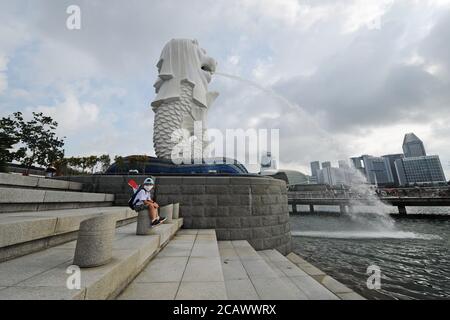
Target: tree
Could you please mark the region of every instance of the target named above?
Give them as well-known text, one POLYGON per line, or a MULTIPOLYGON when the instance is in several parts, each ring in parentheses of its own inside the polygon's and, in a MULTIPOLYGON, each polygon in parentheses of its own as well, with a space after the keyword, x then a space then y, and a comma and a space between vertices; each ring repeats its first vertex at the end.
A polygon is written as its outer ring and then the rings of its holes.
POLYGON ((91 169, 90 170, 93 175, 96 166, 99 160, 100 159, 96 156, 94 155, 92 156, 85 157, 83 158, 87 169, 91 169))
POLYGON ((129 156, 128 159, 130 165, 130 169, 136 169, 142 173, 145 173, 145 167, 146 163, 148 160, 148 156, 144 155, 132 155, 134 156, 129 156))
POLYGON ((7 172, 7 163, 13 161, 16 156, 17 152, 10 151, 19 140, 17 133, 15 129, 15 121, 9 118, 4 118, 0 119, 0 172, 7 172))
POLYGON ((111 164, 111 159, 109 155, 108 154, 104 154, 99 157, 99 161, 101 165, 101 170, 104 174, 108 168, 111 164))
POLYGON ((34 163, 42 166, 49 166, 53 164, 64 156, 64 151, 62 148, 64 144, 64 140, 57 137, 55 131, 58 124, 51 117, 42 115, 44 114, 33 112, 33 119, 27 122, 24 120, 21 112, 17 112, 12 115, 14 115, 14 119, 7 118, 7 121, 15 131, 15 135, 19 142, 18 150, 15 152, 14 159, 20 162, 27 167, 27 174, 34 163))
POLYGON ((121 156, 115 156, 115 158, 114 160, 117 166, 117 172, 115 173, 122 173, 123 169, 124 171, 125 162, 123 157, 121 156))

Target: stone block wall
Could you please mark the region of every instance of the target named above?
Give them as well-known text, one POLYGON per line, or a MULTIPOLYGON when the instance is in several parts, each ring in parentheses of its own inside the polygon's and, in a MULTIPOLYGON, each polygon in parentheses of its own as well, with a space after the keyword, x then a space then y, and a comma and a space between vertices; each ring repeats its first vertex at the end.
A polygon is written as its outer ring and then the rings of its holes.
MULTIPOLYGON (((284 181, 268 177, 250 176, 211 177, 189 176, 157 176, 156 181, 157 186, 155 192, 156 201, 161 205, 180 202, 180 214, 184 219, 184 228, 215 228, 218 240, 246 240, 257 250, 276 249, 285 254, 291 252, 291 239, 286 185, 284 181)), ((70 177, 71 180, 84 183, 84 190, 94 192, 115 193, 115 205, 126 205, 131 195, 131 191, 126 182, 131 178, 140 184, 145 177, 141 176, 91 176, 89 177, 70 177)))

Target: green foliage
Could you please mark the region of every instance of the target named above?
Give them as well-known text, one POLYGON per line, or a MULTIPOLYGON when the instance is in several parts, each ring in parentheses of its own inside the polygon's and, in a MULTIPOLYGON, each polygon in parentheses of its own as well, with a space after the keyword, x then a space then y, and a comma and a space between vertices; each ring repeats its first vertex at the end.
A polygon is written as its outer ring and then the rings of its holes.
POLYGON ((64 151, 62 148, 64 144, 63 139, 59 139, 56 135, 55 131, 58 124, 51 117, 43 115, 43 113, 37 113, 33 112, 33 119, 30 121, 25 121, 21 112, 17 112, 10 116, 0 119, 0 130, 2 138, 1 149, 2 162, 8 162, 14 160, 18 161, 30 169, 33 164, 44 166, 48 166, 52 165, 64 156, 64 151), (13 153, 10 149, 16 145, 16 149, 13 153))
POLYGON ((64 158, 59 161, 56 166, 58 175, 80 175, 93 174, 99 171, 95 169, 97 169, 101 172, 105 172, 110 165, 111 161, 110 156, 106 154, 99 156, 94 155, 83 157, 76 157, 64 158))
POLYGON ((15 157, 15 152, 11 151, 12 147, 18 142, 18 137, 15 130, 14 121, 8 117, 9 118, 4 118, 0 119, 0 172, 6 172, 7 168, 7 163, 13 161, 15 157))

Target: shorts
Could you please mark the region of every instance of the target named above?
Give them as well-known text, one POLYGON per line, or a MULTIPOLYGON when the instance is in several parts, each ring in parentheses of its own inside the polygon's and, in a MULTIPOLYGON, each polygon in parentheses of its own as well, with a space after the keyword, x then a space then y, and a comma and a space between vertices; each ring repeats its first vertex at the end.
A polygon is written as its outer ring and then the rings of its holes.
POLYGON ((134 207, 134 211, 138 212, 140 211, 147 210, 149 206, 145 204, 139 204, 141 205, 137 205, 134 207))

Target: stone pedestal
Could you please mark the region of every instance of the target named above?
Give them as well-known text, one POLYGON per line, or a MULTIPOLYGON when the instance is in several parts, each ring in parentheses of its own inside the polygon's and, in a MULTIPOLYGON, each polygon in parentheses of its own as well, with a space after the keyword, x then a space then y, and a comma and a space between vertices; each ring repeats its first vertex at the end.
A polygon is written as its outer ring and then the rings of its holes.
POLYGON ((151 223, 148 211, 147 209, 138 212, 137 223, 136 234, 139 235, 146 235, 150 234, 151 230, 152 229, 150 225, 151 223))
POLYGON ((169 205, 161 206, 159 209, 159 213, 160 217, 165 217, 166 219, 165 223, 170 222, 171 222, 173 217, 173 204, 167 204, 169 205))
POLYGON ((174 219, 178 219, 179 217, 179 203, 174 203, 173 206, 173 213, 172 218, 174 219))
POLYGON ((96 217, 82 221, 80 225, 73 264, 83 268, 100 266, 106 264, 111 260, 112 254, 112 246, 115 234, 116 218, 112 215, 103 215, 96 217))

